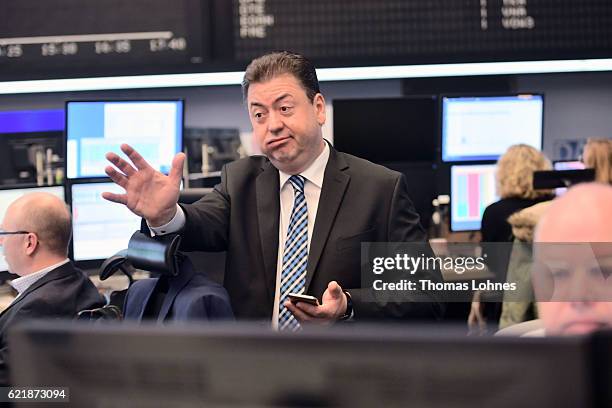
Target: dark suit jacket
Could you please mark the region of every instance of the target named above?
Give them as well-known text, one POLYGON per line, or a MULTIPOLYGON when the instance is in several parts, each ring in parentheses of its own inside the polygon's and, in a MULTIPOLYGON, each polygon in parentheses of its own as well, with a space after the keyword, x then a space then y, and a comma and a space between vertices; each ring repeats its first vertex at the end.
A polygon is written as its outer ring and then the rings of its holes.
POLYGON ((233 314, 227 292, 222 286, 214 282, 202 274, 195 273, 191 260, 185 259, 181 265, 179 276, 144 279, 135 282, 129 287, 124 306, 124 319, 142 321, 147 307, 153 298, 160 284, 160 278, 168 281, 168 291, 164 297, 157 319, 160 323, 166 321, 210 320, 223 319, 233 319, 233 314))
MULTIPOLYGON (((366 293, 361 288, 360 264, 361 242, 424 242, 426 236, 407 192, 407 188, 402 174, 353 156, 339 152, 330 147, 331 151, 324 177, 308 258, 305 293, 321 298, 330 281, 335 280, 351 294, 356 319, 366 318, 439 317, 442 305, 434 301, 430 303, 377 303, 365 301, 366 293)), ((187 217, 183 232, 182 250, 227 251, 224 285, 228 291, 236 317, 244 319, 271 319, 274 300, 277 265, 280 203, 278 170, 262 155, 239 160, 226 165, 222 171, 221 182, 213 191, 194 204, 182 206, 187 217)))
POLYGON ((80 310, 97 308, 104 306, 105 301, 89 278, 80 270, 76 268, 69 262, 51 271, 34 283, 6 309, 0 315, 0 383, 8 383, 6 366, 8 362, 7 333, 12 326, 27 319, 50 318, 62 318, 73 319, 80 310))

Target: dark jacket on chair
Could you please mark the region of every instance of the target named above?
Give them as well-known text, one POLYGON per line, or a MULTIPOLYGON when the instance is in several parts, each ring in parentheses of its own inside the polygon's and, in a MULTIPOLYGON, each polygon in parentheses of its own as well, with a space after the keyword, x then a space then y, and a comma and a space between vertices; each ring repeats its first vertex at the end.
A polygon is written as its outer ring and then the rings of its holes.
POLYGON ((233 319, 233 314, 227 292, 222 286, 214 282, 202 274, 196 272, 191 261, 187 258, 182 261, 179 275, 174 277, 163 276, 159 278, 154 278, 138 280, 129 288, 124 305, 124 318, 140 321, 150 319, 154 319, 161 323, 171 321, 233 319), (154 303, 159 302, 158 308, 154 303))
POLYGON ((7 333, 12 326, 27 319, 74 318, 79 311, 86 309, 90 309, 104 306, 105 301, 89 278, 80 270, 74 267, 70 261, 49 272, 33 284, 9 305, 9 307, 0 313, 0 383, 4 384, 8 383, 7 366, 8 359, 7 338, 7 333))

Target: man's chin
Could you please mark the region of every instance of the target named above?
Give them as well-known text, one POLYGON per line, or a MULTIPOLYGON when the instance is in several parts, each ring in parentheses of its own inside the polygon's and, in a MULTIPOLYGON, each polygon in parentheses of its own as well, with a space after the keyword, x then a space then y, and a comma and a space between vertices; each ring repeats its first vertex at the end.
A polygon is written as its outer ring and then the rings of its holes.
POLYGON ((278 151, 271 152, 266 155, 273 165, 278 169, 284 172, 289 174, 293 174, 299 166, 296 159, 296 155, 292 154, 287 151, 280 151, 276 150, 278 151))

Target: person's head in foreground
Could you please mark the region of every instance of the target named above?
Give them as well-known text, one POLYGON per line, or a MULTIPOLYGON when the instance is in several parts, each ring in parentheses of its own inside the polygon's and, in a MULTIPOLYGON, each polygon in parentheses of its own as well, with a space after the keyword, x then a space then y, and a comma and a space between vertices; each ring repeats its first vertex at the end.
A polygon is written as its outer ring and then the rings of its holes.
POLYGON ((565 195, 555 200, 540 221, 536 229, 534 251, 535 263, 533 279, 539 313, 543 323, 546 335, 562 335, 583 334, 607 327, 612 327, 612 278, 610 274, 612 270, 612 186, 599 183, 588 183, 571 188, 565 195))
POLYGON ((57 197, 47 193, 32 193, 19 198, 8 207, 1 225, 0 243, 10 272, 22 276, 27 275, 49 266, 65 260, 67 256, 68 246, 71 236, 71 216, 64 202, 57 197))

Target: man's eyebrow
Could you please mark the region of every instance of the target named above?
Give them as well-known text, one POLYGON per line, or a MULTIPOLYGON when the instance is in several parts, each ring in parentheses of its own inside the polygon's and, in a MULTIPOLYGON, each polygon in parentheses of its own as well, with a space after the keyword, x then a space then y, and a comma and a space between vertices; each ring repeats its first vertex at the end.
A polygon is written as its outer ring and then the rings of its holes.
POLYGON ((274 100, 274 103, 276 103, 288 97, 292 97, 292 95, 288 93, 286 93, 281 95, 274 100))
MULTIPOLYGON (((291 97, 293 96, 289 93, 285 93, 277 97, 273 102, 273 104, 275 104, 286 98, 291 97)), ((252 107, 260 107, 265 108, 265 105, 259 102, 254 101, 249 104, 251 108, 252 107)))
POLYGON ((264 105, 262 103, 256 102, 251 102, 250 105, 250 107, 262 107, 263 109, 264 105))

